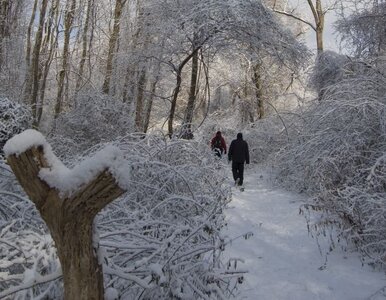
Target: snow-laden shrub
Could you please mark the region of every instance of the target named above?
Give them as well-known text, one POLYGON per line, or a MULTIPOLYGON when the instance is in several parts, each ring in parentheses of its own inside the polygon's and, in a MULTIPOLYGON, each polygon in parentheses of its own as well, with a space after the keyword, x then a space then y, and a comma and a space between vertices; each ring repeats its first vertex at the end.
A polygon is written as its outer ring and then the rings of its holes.
POLYGON ((333 51, 323 51, 317 58, 310 78, 310 82, 313 88, 314 88, 318 91, 320 91, 328 86, 337 82, 341 80, 344 75, 344 70, 341 68, 348 62, 348 58, 345 56, 337 53, 333 51))
POLYGON ((60 114, 55 123, 55 131, 47 138, 50 142, 55 144, 59 157, 66 153, 73 156, 77 153, 82 152, 91 147, 100 143, 112 141, 118 137, 133 132, 132 121, 130 118, 128 104, 118 100, 102 94, 97 94, 82 95, 78 96, 76 106, 70 111, 60 114))
POLYGON ((339 54, 333 51, 324 51, 318 56, 310 78, 310 83, 312 87, 322 95, 326 89, 328 89, 330 86, 349 78, 356 77, 358 73, 363 75, 367 73, 372 73, 371 69, 369 65, 363 62, 356 61, 345 55, 339 54))
POLYGON ((281 114, 272 115, 266 118, 259 120, 245 128, 244 139, 248 142, 250 155, 250 159, 252 163, 265 163, 270 160, 270 156, 276 153, 288 144, 289 140, 294 138, 299 130, 298 125, 298 120, 291 115, 283 113, 281 114))
POLYGON ((220 263, 219 255, 224 246, 224 241, 220 234, 220 230, 224 225, 224 221, 222 211, 230 196, 229 189, 223 186, 226 175, 215 168, 214 158, 207 147, 194 142, 179 140, 167 142, 161 137, 137 141, 127 138, 121 140, 118 145, 126 152, 127 158, 131 163, 133 180, 127 197, 107 208, 98 221, 102 246, 106 246, 107 274, 114 274, 119 278, 107 284, 120 291, 123 298, 133 299, 141 295, 145 299, 195 299, 214 298, 227 294, 224 288, 225 272, 220 263), (203 159, 203 153, 208 155, 203 159), (118 211, 115 206, 121 207, 118 211))
POLYGON ((278 178, 289 188, 305 192, 314 196, 315 201, 305 207, 324 212, 313 227, 322 229, 324 225, 336 224, 340 228, 339 233, 358 247, 362 252, 374 262, 386 263, 386 209, 386 184, 385 180, 386 130, 386 79, 379 70, 367 68, 363 69, 359 66, 356 73, 327 88, 321 101, 312 105, 303 117, 303 129, 298 139, 282 150, 277 157, 278 178))
MULTIPOLYGON (((103 268, 106 292, 106 298, 116 294, 122 299, 215 299, 231 297, 231 291, 242 278, 242 273, 223 265, 220 258, 226 242, 219 232, 224 225, 223 209, 230 199, 230 188, 224 185, 226 174, 206 146, 196 142, 180 140, 166 140, 161 136, 129 135, 114 143, 123 150, 131 168, 131 179, 127 193, 106 207, 95 219, 95 246, 103 268)), ((0 215, 1 248, 0 281, 0 297, 16 291, 10 297, 29 298, 38 296, 53 299, 61 296, 59 275, 60 269, 52 241, 45 226, 28 200, 19 196, 21 192, 7 190, 10 185, 1 180, 0 194, 1 202, 7 204, 6 212, 0 215)), ((86 153, 87 156, 96 150, 97 146, 86 153)), ((10 173, 8 169, 1 169, 3 173, 10 173)))
POLYGON ((7 98, 0 96, 0 157, 2 154, 2 149, 6 141, 13 136, 30 127, 32 123, 32 118, 30 110, 26 107, 7 98))

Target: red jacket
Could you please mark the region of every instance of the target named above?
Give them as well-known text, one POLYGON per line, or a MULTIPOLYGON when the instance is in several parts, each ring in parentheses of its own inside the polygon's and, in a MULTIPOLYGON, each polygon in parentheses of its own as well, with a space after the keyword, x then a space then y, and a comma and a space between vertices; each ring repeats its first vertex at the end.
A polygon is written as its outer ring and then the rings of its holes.
POLYGON ((222 134, 218 135, 216 133, 216 136, 212 138, 211 143, 211 147, 212 149, 217 148, 218 148, 226 154, 227 152, 226 144, 224 138, 220 135, 222 134), (215 146, 216 141, 219 137, 220 138, 221 144, 220 148, 215 146))

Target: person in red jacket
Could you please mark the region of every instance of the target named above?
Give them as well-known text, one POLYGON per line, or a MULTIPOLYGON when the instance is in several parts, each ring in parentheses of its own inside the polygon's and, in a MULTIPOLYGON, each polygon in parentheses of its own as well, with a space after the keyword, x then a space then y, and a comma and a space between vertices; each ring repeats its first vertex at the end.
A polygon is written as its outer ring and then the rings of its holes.
POLYGON ((211 148, 215 153, 215 155, 221 158, 222 156, 222 154, 226 154, 227 152, 226 144, 224 139, 220 131, 217 131, 216 135, 212 138, 211 143, 211 148))

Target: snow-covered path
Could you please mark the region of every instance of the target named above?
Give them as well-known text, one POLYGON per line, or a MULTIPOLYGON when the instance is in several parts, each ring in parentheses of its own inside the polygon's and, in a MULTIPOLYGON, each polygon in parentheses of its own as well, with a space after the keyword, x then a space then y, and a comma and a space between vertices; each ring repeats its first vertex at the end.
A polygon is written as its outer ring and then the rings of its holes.
POLYGON ((381 291, 386 284, 386 276, 381 272, 372 270, 369 266, 363 266, 355 253, 346 253, 337 248, 327 256, 327 263, 323 269, 326 259, 326 255, 321 255, 315 240, 308 235, 304 217, 298 214, 301 196, 273 188, 265 180, 265 175, 255 170, 247 170, 245 182, 246 190, 242 192, 232 187, 233 199, 226 212, 228 223, 228 228, 225 233, 233 237, 249 232, 253 232, 253 236, 247 240, 242 238, 238 239, 228 246, 225 252, 226 257, 236 257, 243 258, 245 262, 243 268, 250 270, 241 286, 237 299, 288 300, 311 300, 315 299, 332 300, 343 300, 386 299, 385 295, 381 291))

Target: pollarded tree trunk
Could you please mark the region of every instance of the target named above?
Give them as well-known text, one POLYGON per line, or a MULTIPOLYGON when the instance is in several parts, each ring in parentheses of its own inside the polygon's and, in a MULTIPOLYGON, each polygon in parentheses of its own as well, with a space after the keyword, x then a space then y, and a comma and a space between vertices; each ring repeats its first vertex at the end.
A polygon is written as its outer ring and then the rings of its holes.
POLYGON ((19 155, 12 154, 7 157, 8 162, 20 183, 29 197, 33 201, 47 225, 55 242, 63 273, 64 287, 64 298, 68 300, 79 299, 89 300, 93 299, 98 300, 103 299, 104 294, 102 269, 95 255, 92 243, 93 220, 97 213, 110 202, 120 196, 123 192, 107 169, 101 172, 92 180, 81 187, 69 198, 61 199, 57 190, 48 186, 46 182, 39 178, 39 173, 42 168, 52 168, 45 158, 44 145, 32 147, 19 155))

